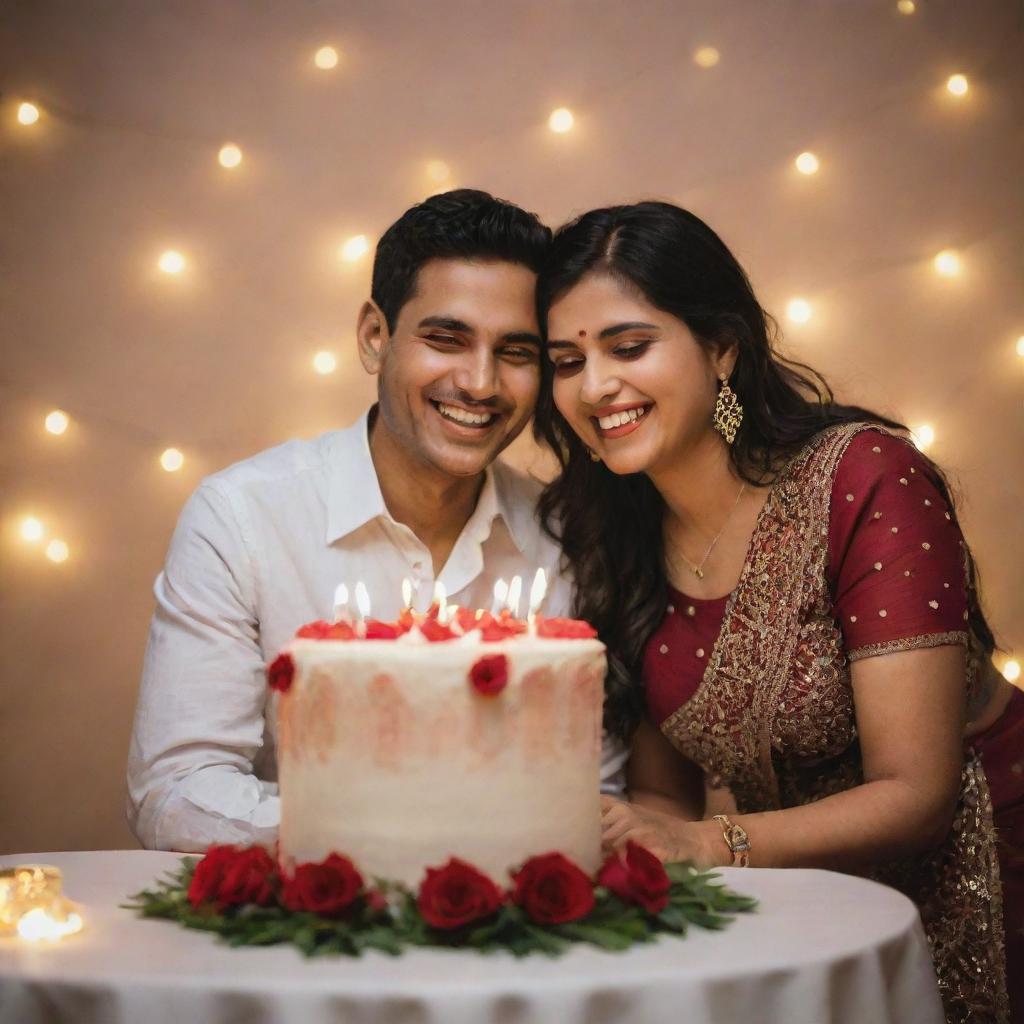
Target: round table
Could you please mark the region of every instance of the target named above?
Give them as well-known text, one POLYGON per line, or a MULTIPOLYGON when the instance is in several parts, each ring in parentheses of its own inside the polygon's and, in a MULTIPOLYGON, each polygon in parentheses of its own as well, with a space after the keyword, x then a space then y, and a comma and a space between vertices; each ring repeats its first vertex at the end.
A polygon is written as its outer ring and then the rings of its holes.
POLYGON ((42 1022, 180 1024, 184 1022, 410 1024, 630 1024, 642 1022, 831 1024, 898 1021, 902 1024, 941 1024, 943 1017, 932 966, 916 907, 898 892, 863 879, 819 870, 722 869, 726 884, 761 901, 756 913, 740 915, 721 933, 692 928, 685 939, 669 937, 616 954, 580 945, 557 959, 418 949, 395 959, 381 954, 308 960, 292 947, 228 949, 211 935, 159 920, 144 920, 117 905, 179 864, 179 855, 146 850, 28 854, 0 857, 0 864, 47 863, 62 868, 66 895, 84 906, 85 930, 52 945, 34 945, 16 937, 0 937, 0 1021, 32 1024, 42 1022))

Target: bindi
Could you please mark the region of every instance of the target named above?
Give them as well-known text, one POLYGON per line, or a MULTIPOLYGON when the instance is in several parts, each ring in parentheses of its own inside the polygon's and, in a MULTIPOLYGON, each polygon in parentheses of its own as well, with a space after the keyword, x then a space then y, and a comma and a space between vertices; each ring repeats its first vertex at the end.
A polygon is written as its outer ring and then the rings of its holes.
POLYGON ((580 330, 579 333, 579 337, 586 337, 588 333, 584 330, 580 330))

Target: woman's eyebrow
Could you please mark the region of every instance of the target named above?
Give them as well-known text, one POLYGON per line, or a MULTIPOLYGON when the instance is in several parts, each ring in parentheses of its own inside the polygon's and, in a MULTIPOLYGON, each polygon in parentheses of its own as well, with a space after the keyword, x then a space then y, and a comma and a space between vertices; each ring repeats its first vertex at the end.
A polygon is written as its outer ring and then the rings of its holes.
POLYGON ((644 322, 625 322, 606 328, 600 332, 598 336, 599 340, 603 340, 607 338, 612 337, 629 330, 636 329, 649 329, 658 330, 657 325, 644 322))

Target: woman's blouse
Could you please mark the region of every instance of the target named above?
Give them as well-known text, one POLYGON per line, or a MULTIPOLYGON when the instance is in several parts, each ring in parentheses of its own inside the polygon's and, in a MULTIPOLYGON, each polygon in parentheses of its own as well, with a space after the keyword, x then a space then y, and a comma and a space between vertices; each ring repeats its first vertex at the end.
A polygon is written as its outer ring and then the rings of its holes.
MULTIPOLYGON (((949 643, 966 642, 967 604, 961 534, 949 506, 938 489, 934 472, 914 446, 898 437, 868 429, 854 436, 837 467, 830 501, 827 574, 835 618, 841 626, 847 657, 851 660, 921 646, 925 636, 932 645, 946 633, 949 643)), ((644 659, 644 681, 649 714, 654 723, 662 723, 697 691, 723 623, 729 595, 709 600, 695 599, 671 588, 665 617, 648 642, 644 659)))

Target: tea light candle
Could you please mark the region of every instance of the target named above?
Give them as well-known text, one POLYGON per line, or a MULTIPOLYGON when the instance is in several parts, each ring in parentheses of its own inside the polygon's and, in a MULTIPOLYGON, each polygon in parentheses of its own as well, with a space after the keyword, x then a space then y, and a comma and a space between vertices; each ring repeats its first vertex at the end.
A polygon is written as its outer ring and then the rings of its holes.
POLYGON ((62 896, 63 881, 61 871, 54 866, 29 864, 0 869, 0 934, 16 934, 33 942, 40 939, 57 939, 81 930, 84 922, 74 905, 62 896))

